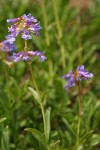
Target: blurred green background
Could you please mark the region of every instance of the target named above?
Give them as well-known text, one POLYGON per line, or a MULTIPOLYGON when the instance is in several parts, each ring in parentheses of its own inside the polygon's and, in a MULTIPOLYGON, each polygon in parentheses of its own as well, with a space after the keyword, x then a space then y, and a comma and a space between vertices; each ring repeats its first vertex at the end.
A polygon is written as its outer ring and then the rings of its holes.
MULTIPOLYGON (((68 92, 63 88, 66 83, 61 77, 69 71, 73 69, 74 71, 77 66, 84 64, 87 69, 94 74, 93 80, 82 82, 83 108, 84 113, 82 122, 81 126, 80 141, 80 146, 78 150, 100 150, 100 41, 100 0, 96 0, 92 3, 87 0, 87 4, 82 4, 82 0, 79 1, 75 0, 79 3, 77 5, 75 1, 67 0, 0 0, 0 41, 3 41, 8 33, 8 28, 10 25, 5 21, 8 19, 14 18, 30 13, 39 20, 42 28, 41 32, 41 36, 37 37, 33 36, 32 40, 27 42, 30 50, 35 50, 44 51, 47 57, 47 61, 42 63, 37 60, 33 61, 32 65, 35 78, 37 82, 39 88, 41 92, 46 92, 46 95, 44 103, 45 108, 51 107, 51 140, 60 140, 59 144, 55 150, 74 150, 75 142, 75 136, 77 128, 78 111, 77 106, 77 89, 73 88, 68 92)), ((37 103, 28 89, 29 86, 33 86, 32 84, 31 77, 27 63, 23 62, 15 63, 10 69, 1 59, 0 62, 0 134, 0 143, 1 150, 45 150, 32 135, 24 130, 24 129, 28 127, 39 129, 42 133, 43 129, 43 124, 41 111, 37 103)), ((23 49, 24 45, 24 41, 19 38, 18 37, 16 43, 19 51, 23 49)))

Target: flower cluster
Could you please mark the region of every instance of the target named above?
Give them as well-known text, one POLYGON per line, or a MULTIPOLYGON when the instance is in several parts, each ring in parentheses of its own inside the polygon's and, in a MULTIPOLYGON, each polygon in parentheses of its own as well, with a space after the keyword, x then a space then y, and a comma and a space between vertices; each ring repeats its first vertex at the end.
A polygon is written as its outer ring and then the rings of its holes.
POLYGON ((0 49, 1 51, 10 52, 17 49, 16 45, 13 43, 11 44, 7 41, 9 40, 5 40, 1 42, 0 43, 0 49))
POLYGON ((33 37, 29 34, 32 33, 37 36, 39 35, 39 30, 41 29, 40 24, 37 20, 38 19, 34 18, 30 13, 28 15, 24 14, 24 15, 18 18, 10 19, 7 20, 7 22, 11 24, 11 28, 10 26, 8 29, 11 34, 10 33, 7 37, 6 35, 6 39, 10 42, 8 43, 13 43, 16 39, 16 38, 20 33, 21 35, 21 37, 25 40, 31 39, 33 37))
MULTIPOLYGON (((0 48, 4 51, 9 51, 16 50, 16 48, 14 42, 15 41, 17 36, 21 35, 21 37, 25 40, 32 39, 31 33, 32 33, 37 36, 39 35, 39 30, 43 28, 40 27, 40 24, 35 17, 34 17, 29 13, 28 15, 24 14, 24 15, 18 18, 8 19, 7 18, 7 22, 11 24, 11 27, 8 28, 8 31, 11 33, 9 34, 5 37, 7 39, 4 42, 0 43, 0 48)), ((31 57, 36 56, 38 56, 42 62, 43 61, 44 61, 48 58, 44 56, 44 52, 33 51, 29 51, 29 47, 28 49, 26 45, 25 46, 24 50, 21 51, 17 53, 12 53, 14 54, 7 59, 12 60, 15 62, 20 62, 18 61, 23 60, 27 61, 31 59, 31 57)))
POLYGON ((32 51, 22 51, 18 53, 13 53, 13 56, 9 57, 9 59, 14 61, 15 62, 19 62, 17 61, 23 60, 27 61, 31 59, 32 56, 38 56, 42 62, 43 61, 44 61, 48 58, 44 56, 44 52, 32 51))
POLYGON ((93 74, 88 72, 89 71, 85 70, 84 65, 80 66, 78 66, 75 72, 71 71, 67 74, 63 76, 62 77, 62 78, 67 79, 69 79, 67 85, 65 87, 67 91, 70 87, 72 87, 76 85, 76 82, 83 80, 87 80, 92 77, 93 77, 93 74))

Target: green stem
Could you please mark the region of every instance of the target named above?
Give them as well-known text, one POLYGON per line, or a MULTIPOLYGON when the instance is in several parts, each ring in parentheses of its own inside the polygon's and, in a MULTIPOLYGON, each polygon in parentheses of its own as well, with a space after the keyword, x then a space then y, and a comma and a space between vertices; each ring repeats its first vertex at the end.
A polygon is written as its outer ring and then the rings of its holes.
POLYGON ((27 44, 27 40, 25 40, 25 45, 24 49, 26 52, 28 48, 27 44))
POLYGON ((57 0, 52 0, 53 4, 54 13, 55 17, 56 24, 58 32, 59 38, 62 38, 62 32, 59 19, 58 10, 57 4, 57 0))
POLYGON ((77 149, 79 145, 79 141, 80 135, 79 137, 80 133, 80 127, 81 123, 82 109, 82 98, 80 86, 79 82, 77 82, 78 91, 79 101, 79 117, 78 121, 77 134, 77 140, 76 145, 77 149))
POLYGON ((28 62, 30 72, 31 74, 33 84, 35 88, 35 89, 40 96, 39 91, 37 85, 35 81, 33 73, 31 64, 29 63, 28 62))
POLYGON ((63 34, 62 29, 60 23, 59 14, 58 13, 57 0, 52 0, 54 12, 56 24, 57 29, 58 33, 57 37, 59 46, 60 46, 61 52, 61 57, 62 65, 64 68, 66 64, 65 53, 65 49, 63 44, 62 41, 63 34))
POLYGON ((44 0, 41 0, 40 2, 42 10, 43 19, 44 23, 44 27, 45 33, 44 31, 45 35, 45 39, 47 46, 50 46, 50 40, 48 32, 48 23, 46 9, 44 0))
POLYGON ((39 97, 39 103, 41 108, 43 119, 44 128, 44 132, 46 140, 47 140, 47 136, 46 123, 45 113, 43 103, 41 102, 41 98, 37 85, 35 80, 34 77, 32 69, 31 64, 29 64, 29 68, 31 73, 33 84, 35 88, 37 93, 38 93, 39 97))
MULTIPOLYGON (((44 127, 44 131, 46 140, 47 140, 47 136, 45 135, 47 135, 46 130, 47 132, 46 127, 46 121, 45 114, 44 107, 42 103, 41 98, 38 87, 34 78, 33 72, 32 69, 31 63, 28 63, 30 72, 31 74, 33 84, 35 89, 38 94, 39 98, 39 103, 41 108, 43 119, 44 127)), ((27 41, 25 41, 25 45, 24 49, 26 52, 28 48, 27 45, 27 41)))
POLYGON ((35 88, 37 93, 38 93, 39 97, 39 103, 41 108, 43 119, 44 127, 44 131, 46 139, 47 141, 47 137, 46 134, 47 136, 46 131, 46 121, 45 114, 44 107, 41 101, 41 97, 37 86, 36 82, 34 78, 32 69, 31 64, 29 64, 29 68, 31 73, 33 84, 35 88))
MULTIPOLYGON (((77 33, 78 46, 79 49, 82 48, 81 34, 81 19, 79 15, 77 18, 77 31, 78 35, 77 33)), ((82 61, 82 51, 80 51, 78 55, 79 63, 83 62, 82 61)))

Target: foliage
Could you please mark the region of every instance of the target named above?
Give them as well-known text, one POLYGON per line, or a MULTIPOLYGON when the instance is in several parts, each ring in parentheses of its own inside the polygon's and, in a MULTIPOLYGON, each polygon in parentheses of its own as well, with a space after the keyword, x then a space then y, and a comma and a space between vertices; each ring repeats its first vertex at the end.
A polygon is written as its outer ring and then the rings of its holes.
MULTIPOLYGON (((43 28, 41 31, 41 36, 37 37, 33 36, 32 40, 28 42, 32 50, 34 49, 44 51, 48 59, 43 63, 34 60, 32 63, 32 68, 36 82, 40 91, 41 98, 41 102, 37 101, 38 97, 38 93, 34 90, 34 86, 32 80, 28 64, 22 61, 14 64, 10 67, 1 60, 0 61, 0 101, 0 149, 3 150, 43 150, 48 149, 48 145, 50 145, 50 150, 100 150, 100 77, 100 72, 99 68, 100 60, 100 45, 99 41, 100 37, 100 1, 96 0, 95 5, 89 5, 88 9, 84 10, 77 8, 71 8, 69 4, 71 1, 59 0, 53 0, 49 1, 45 0, 37 1, 39 0, 19 0, 15 1, 9 0, 0 0, 0 39, 2 42, 8 33, 7 29, 9 25, 6 21, 9 18, 14 18, 30 13, 38 19, 43 28), (77 127, 79 114, 78 91, 76 87, 66 91, 64 88, 65 83, 61 77, 71 70, 82 64, 84 64, 88 70, 94 74, 94 79, 81 83, 82 95, 82 114, 78 146, 76 146, 77 140, 77 127), (46 121, 46 136, 44 135, 43 120, 41 110, 41 103, 44 110, 46 121)), ((24 49, 23 40, 19 38, 16 42, 19 50, 24 49)))

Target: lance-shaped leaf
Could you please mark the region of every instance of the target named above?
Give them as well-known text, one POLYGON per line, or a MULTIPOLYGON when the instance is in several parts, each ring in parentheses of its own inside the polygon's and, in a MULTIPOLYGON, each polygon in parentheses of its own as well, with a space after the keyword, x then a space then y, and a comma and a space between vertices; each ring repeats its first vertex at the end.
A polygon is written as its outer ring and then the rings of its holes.
POLYGON ((51 108, 49 107, 46 111, 46 133, 47 141, 49 141, 50 129, 50 116, 51 108))
POLYGON ((8 118, 5 117, 0 119, 0 123, 6 120, 8 118))
POLYGON ((39 93, 38 95, 37 91, 30 87, 27 88, 30 90, 34 97, 37 101, 39 104, 40 102, 39 93))
POLYGON ((64 118, 62 119, 65 124, 67 129, 71 136, 75 141, 76 137, 76 136, 73 130, 66 119, 64 118))
POLYGON ((2 150, 10 150, 9 137, 9 133, 8 126, 4 129, 3 130, 1 140, 1 146, 2 150))
POLYGON ((37 140, 40 144, 42 144, 46 149, 47 145, 46 140, 44 135, 42 134, 44 133, 42 133, 36 129, 32 128, 26 128, 25 131, 29 131, 37 140))

